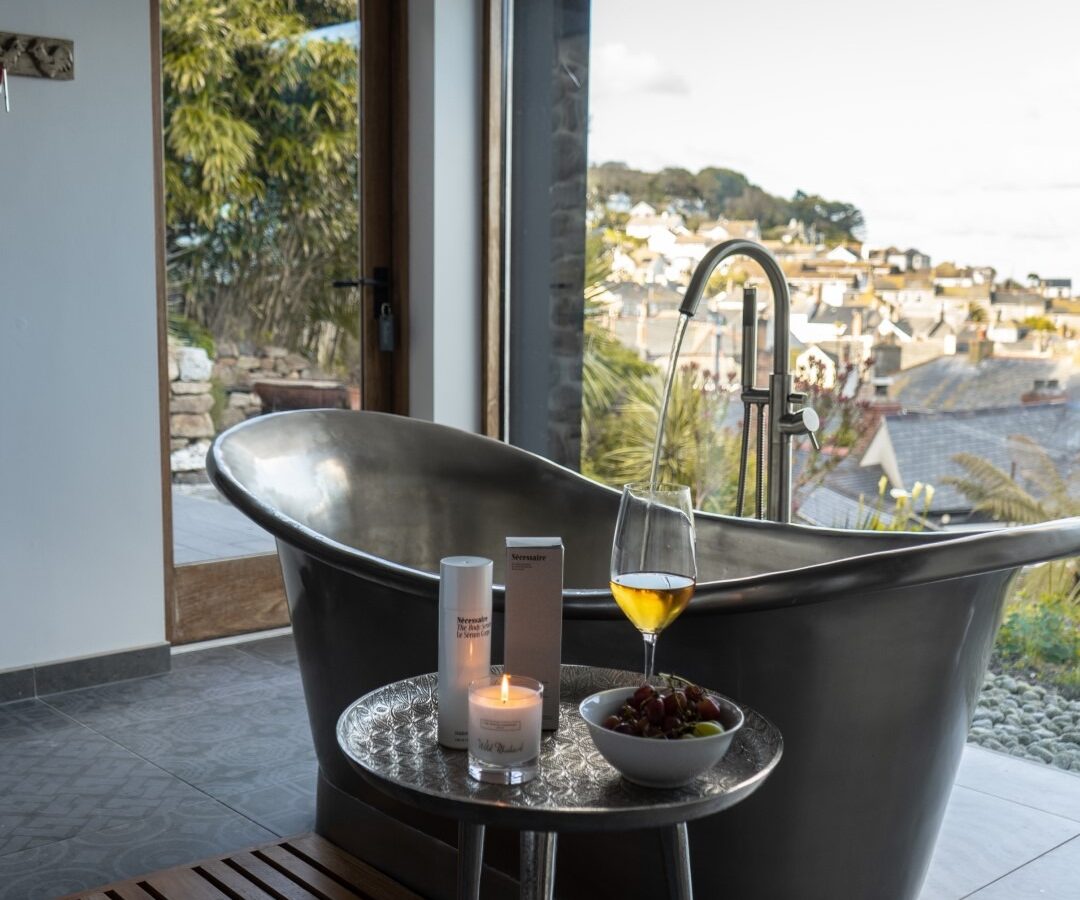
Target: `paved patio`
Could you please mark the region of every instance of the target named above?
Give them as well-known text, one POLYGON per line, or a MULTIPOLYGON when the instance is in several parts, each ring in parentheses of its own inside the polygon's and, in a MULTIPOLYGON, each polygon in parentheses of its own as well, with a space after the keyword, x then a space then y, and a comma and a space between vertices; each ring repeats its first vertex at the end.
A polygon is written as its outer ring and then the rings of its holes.
POLYGON ((1080 895, 1080 775, 968 745, 954 786, 932 864, 920 900, 959 900, 964 897, 982 900, 1076 900, 1080 895))
POLYGON ((272 537, 227 502, 212 485, 174 485, 172 490, 174 561, 177 565, 274 552, 276 548, 272 537))

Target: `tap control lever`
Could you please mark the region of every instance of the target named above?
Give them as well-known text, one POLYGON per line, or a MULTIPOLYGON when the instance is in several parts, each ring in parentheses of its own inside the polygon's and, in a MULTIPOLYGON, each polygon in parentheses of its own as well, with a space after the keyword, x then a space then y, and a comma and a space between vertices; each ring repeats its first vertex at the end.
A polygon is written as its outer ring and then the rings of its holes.
POLYGON ((781 419, 779 424, 781 432, 792 435, 799 435, 804 434, 808 435, 816 450, 820 450, 820 445, 816 433, 820 426, 820 420, 816 412, 809 406, 787 413, 781 419))

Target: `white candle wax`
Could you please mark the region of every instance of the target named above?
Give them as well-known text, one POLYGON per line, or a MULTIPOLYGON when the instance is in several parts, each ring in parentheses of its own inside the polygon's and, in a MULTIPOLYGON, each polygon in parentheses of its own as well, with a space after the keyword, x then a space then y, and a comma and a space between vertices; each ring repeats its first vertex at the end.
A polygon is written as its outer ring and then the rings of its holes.
POLYGON ((509 767, 523 764, 538 758, 541 733, 542 692, 524 686, 508 684, 504 701, 502 685, 496 683, 491 685, 473 686, 469 698, 469 748, 472 756, 486 763, 509 767))

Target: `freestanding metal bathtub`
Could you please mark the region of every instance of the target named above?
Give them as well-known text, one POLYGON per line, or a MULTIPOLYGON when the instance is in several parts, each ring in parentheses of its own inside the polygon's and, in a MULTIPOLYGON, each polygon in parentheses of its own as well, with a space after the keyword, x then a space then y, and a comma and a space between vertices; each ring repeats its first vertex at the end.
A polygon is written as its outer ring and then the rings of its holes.
MULTIPOLYGON (((835 531, 698 514, 699 586, 691 605, 659 642, 658 665, 737 698, 769 715, 785 736, 785 757, 769 782, 742 806, 690 826, 698 896, 778 900, 889 900, 917 897, 930 859, 1012 575, 1023 565, 1080 553, 1080 518, 971 536, 835 531)), ((436 668, 438 560, 449 554, 480 554, 495 559, 495 582, 501 585, 505 535, 562 535, 566 548, 564 661, 637 669, 641 639, 617 609, 606 587, 618 493, 509 445, 429 423, 380 414, 325 410, 272 414, 240 424, 217 438, 208 461, 213 480, 235 505, 277 538, 320 772, 317 820, 319 832, 429 897, 452 896, 454 826, 378 795, 355 775, 335 744, 335 722, 345 705, 378 685, 436 668)), ((579 898, 662 896, 665 889, 658 838, 645 833, 565 837, 559 844, 558 896, 579 898)), ((508 835, 489 834, 485 893, 503 897, 512 887, 516 842, 508 835)), ((501 587, 496 587, 494 648, 501 648, 501 587)))

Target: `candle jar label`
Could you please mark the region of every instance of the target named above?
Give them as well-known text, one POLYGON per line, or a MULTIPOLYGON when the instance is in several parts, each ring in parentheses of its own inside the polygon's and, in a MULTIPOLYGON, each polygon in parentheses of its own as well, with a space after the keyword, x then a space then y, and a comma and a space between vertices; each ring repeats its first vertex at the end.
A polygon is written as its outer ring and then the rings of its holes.
POLYGON ((476 717, 470 725, 470 742, 473 755, 479 759, 489 762, 509 766, 525 763, 535 759, 539 753, 540 723, 540 707, 537 705, 521 713, 531 721, 497 719, 483 716, 476 717), (534 738, 530 742, 527 737, 534 738))

